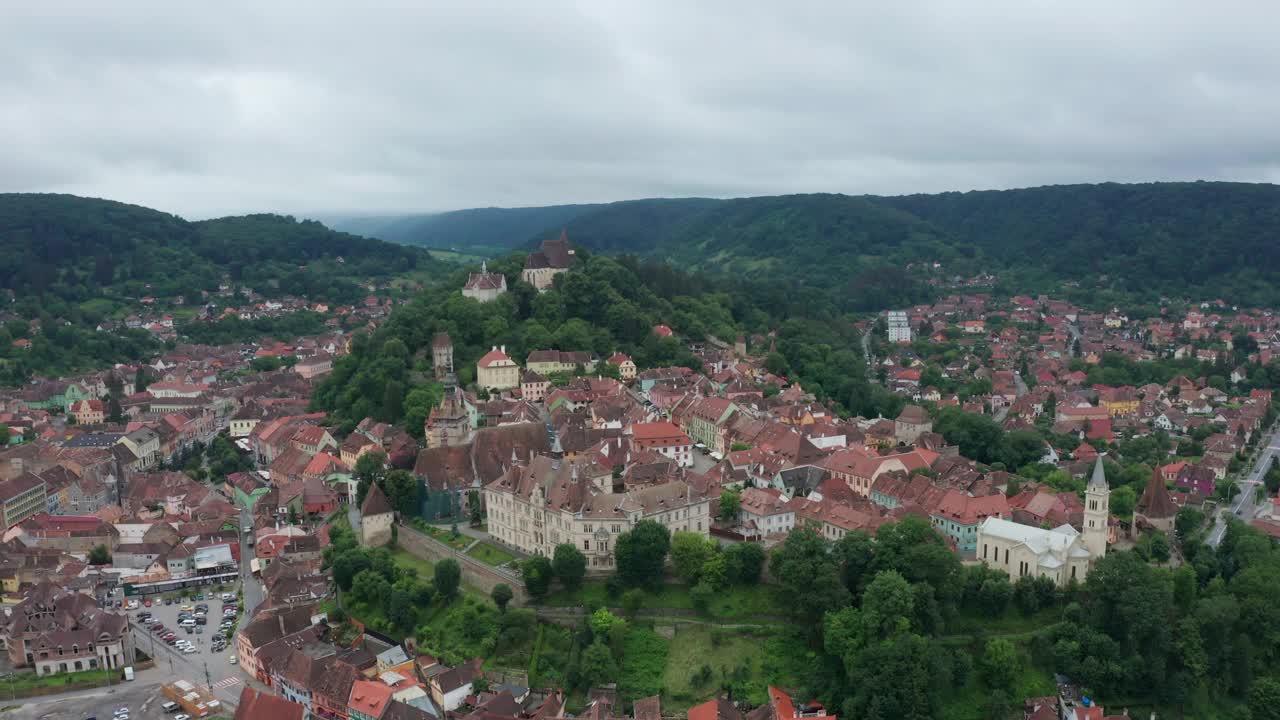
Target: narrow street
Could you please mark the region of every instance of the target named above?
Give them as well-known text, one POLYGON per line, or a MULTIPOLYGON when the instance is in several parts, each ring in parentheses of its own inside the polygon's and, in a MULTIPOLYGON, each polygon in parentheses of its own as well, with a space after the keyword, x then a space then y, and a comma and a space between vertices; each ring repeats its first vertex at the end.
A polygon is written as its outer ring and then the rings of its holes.
POLYGON ((1215 520, 1215 525, 1207 540, 1208 544, 1215 547, 1220 544, 1227 528, 1226 515, 1234 515, 1245 521, 1253 520, 1258 510, 1255 498, 1257 487, 1262 484, 1264 476, 1274 459, 1280 455, 1280 431, 1273 430, 1271 434, 1263 438, 1260 445, 1261 449, 1254 465, 1247 474, 1242 474, 1235 484, 1240 489, 1228 507, 1220 510, 1215 520))
POLYGON ((243 527, 253 527, 253 514, 246 508, 242 508, 240 515, 241 525, 240 530, 240 571, 242 580, 244 617, 246 622, 265 599, 260 581, 253 576, 251 565, 256 551, 248 545, 250 535, 243 532, 243 527))

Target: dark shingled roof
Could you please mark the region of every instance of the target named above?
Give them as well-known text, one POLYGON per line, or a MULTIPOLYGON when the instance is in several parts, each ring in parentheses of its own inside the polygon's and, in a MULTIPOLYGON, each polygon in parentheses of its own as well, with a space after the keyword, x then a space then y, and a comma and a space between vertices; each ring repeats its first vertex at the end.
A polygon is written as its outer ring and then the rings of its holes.
POLYGON ((368 516, 392 513, 393 509, 388 499, 379 485, 375 482, 371 486, 367 494, 361 509, 362 516, 368 516))
POLYGON ((1178 509, 1171 497, 1157 468, 1152 474, 1136 507, 1136 512, 1146 518, 1159 519, 1167 519, 1175 516, 1178 509))

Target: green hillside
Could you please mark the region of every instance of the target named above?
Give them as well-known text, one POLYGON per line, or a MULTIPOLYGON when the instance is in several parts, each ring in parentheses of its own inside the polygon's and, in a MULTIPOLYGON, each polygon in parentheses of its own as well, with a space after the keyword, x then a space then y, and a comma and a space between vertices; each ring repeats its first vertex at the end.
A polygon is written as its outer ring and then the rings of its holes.
POLYGON ((201 291, 217 291, 222 283, 245 286, 271 297, 292 294, 338 303, 354 303, 369 294, 362 282, 417 271, 435 272, 440 265, 422 250, 334 231, 317 222, 276 215, 255 215, 191 222, 168 213, 112 201, 51 194, 0 194, 0 289, 11 294, 6 323, 0 329, 0 382, 19 382, 33 374, 53 375, 112 363, 137 361, 155 350, 159 343, 143 331, 100 333, 94 327, 146 308, 163 308, 181 298, 189 307, 202 301, 201 291), (13 340, 30 339, 30 349, 14 350, 13 340), (156 298, 152 306, 141 305, 143 297, 156 298))
MULTIPOLYGON (((656 199, 613 203, 592 208, 564 223, 572 243, 613 254, 643 254, 671 260, 685 267, 781 283, 795 293, 824 300, 843 310, 876 310, 929 298, 938 279, 998 271, 1006 290, 1061 290, 1062 281, 1077 281, 1079 299, 1105 303, 1113 294, 1149 301, 1162 294, 1196 299, 1214 297, 1245 304, 1280 305, 1280 186, 1261 184, 1195 182, 1183 183, 1071 185, 1012 190, 889 197, 818 194, 731 199, 656 199)), ((524 245, 560 233, 562 223, 548 223, 524 245)))
POLYGON ((46 296, 49 301, 66 300, 79 302, 107 296, 167 298, 217 289, 221 282, 242 283, 268 295, 303 291, 320 299, 358 300, 366 292, 343 277, 383 277, 427 267, 433 261, 422 251, 328 229, 320 223, 276 215, 254 215, 190 222, 172 214, 112 201, 48 194, 0 194, 0 288, 11 290, 21 296, 46 296))
POLYGON ((401 244, 438 249, 457 249, 479 254, 495 254, 501 250, 521 246, 533 236, 549 228, 559 228, 575 218, 600 206, 594 205, 560 205, 556 206, 521 208, 477 208, 430 214, 355 216, 333 220, 329 224, 338 229, 401 244))

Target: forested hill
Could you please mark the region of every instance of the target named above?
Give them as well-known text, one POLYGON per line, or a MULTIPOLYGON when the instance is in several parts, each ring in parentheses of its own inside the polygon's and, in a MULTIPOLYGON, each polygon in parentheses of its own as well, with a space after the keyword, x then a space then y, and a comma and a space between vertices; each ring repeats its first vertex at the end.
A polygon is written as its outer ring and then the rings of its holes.
POLYGON ((1012 269, 1136 290, 1150 289, 1174 295, 1226 296, 1238 302, 1275 305, 1280 299, 1280 186, 1268 184, 1199 182, 1079 185, 882 198, 877 202, 908 212, 945 230, 954 243, 972 245, 1012 269))
POLYGON ((659 199, 615 203, 590 209, 565 223, 548 223, 525 246, 566 229, 572 243, 606 252, 646 254, 670 259, 686 267, 783 282, 798 291, 819 288, 840 309, 876 310, 929 297, 931 280, 992 270, 1000 274, 1009 290, 1058 290, 1062 280, 1079 282, 1082 299, 1107 300, 1108 291, 1145 301, 1162 294, 1197 299, 1216 297, 1245 304, 1280 305, 1280 185, 1196 182, 1182 183, 1071 185, 1012 190, 887 197, 826 194, 762 197, 727 200, 659 199))
POLYGON ((51 304, 78 303, 103 297, 176 296, 215 289, 226 279, 267 293, 304 292, 319 299, 355 301, 365 293, 358 284, 344 278, 385 276, 428 267, 433 261, 421 250, 331 230, 320 223, 275 215, 254 215, 193 222, 159 211, 112 201, 53 194, 0 194, 0 288, 14 291, 19 298, 44 296, 51 304))
POLYGON ((336 218, 328 223, 334 228, 396 243, 440 249, 454 248, 493 253, 522 245, 532 237, 547 228, 559 228, 578 216, 602 206, 596 205, 560 205, 556 206, 521 208, 478 208, 429 214, 357 216, 336 218))

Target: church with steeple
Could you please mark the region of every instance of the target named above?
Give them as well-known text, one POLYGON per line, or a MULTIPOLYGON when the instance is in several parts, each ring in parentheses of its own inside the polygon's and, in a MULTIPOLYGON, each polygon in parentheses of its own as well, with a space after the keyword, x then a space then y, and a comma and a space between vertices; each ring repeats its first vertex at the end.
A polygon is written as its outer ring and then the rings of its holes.
POLYGON ((976 547, 977 558, 990 567, 1006 572, 1013 583, 1024 577, 1049 577, 1060 587, 1083 581, 1094 564, 1106 554, 1107 547, 1110 491, 1106 480, 1101 456, 1096 461, 1086 492, 1084 512, 1080 531, 1066 523, 1051 530, 992 517, 987 518, 978 528, 976 547))

